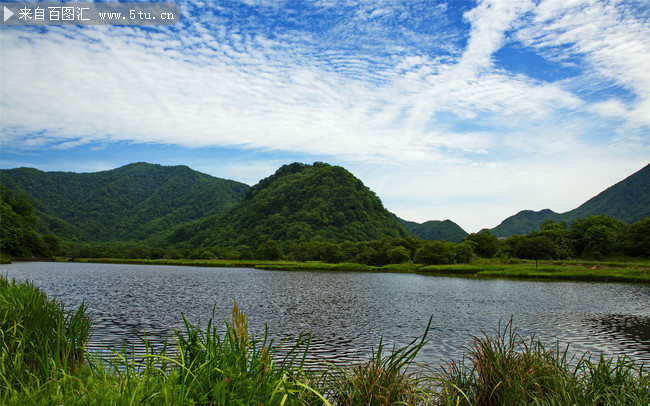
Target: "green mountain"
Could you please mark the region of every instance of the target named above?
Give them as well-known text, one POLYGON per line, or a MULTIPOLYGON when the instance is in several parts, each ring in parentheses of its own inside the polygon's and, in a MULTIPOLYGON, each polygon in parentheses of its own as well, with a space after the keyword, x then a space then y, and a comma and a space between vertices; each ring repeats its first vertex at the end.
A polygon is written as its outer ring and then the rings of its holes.
POLYGON ((630 224, 641 220, 650 216, 650 163, 644 167, 644 168, 625 179, 617 183, 575 209, 562 215, 564 221, 571 221, 591 215, 602 214, 618 219, 630 224))
POLYGON ((389 236, 404 237, 411 235, 399 222, 396 216, 385 209, 379 198, 360 181, 344 168, 321 163, 310 165, 295 163, 283 166, 272 175, 251 188, 241 202, 222 215, 214 216, 199 222, 179 227, 167 236, 167 244, 191 247, 202 246, 226 246, 235 247, 243 245, 254 247, 268 240, 276 240, 286 245, 291 242, 319 240, 328 242, 363 241, 378 239, 389 236))
POLYGON ((559 222, 561 215, 549 209, 544 209, 540 211, 526 210, 521 211, 515 215, 507 218, 496 227, 491 229, 492 233, 498 237, 507 237, 514 234, 527 234, 534 230, 537 230, 544 221, 551 219, 559 222))
POLYGON ((603 214, 631 224, 650 216, 650 163, 642 169, 605 190, 575 209, 564 213, 557 213, 548 209, 537 211, 526 210, 508 218, 499 225, 491 230, 496 235, 500 237, 506 237, 513 234, 526 234, 537 229, 546 220, 553 220, 559 222, 566 221, 567 223, 593 215, 603 214))
POLYGON ((403 226, 417 237, 421 239, 434 241, 438 240, 442 240, 459 243, 468 233, 455 223, 450 220, 439 221, 437 220, 433 220, 422 223, 413 222, 400 219, 399 220, 403 226))
POLYGON ((52 248, 56 248, 55 238, 48 236, 44 238, 38 233, 36 228, 37 220, 33 213, 33 205, 24 194, 16 194, 0 185, 0 237, 0 255, 12 257, 26 257, 33 256, 44 257, 52 255, 52 248))
POLYGON ((112 170, 92 173, 46 172, 31 168, 19 168, 0 171, 0 183, 9 190, 24 193, 34 204, 34 213, 40 220, 39 231, 44 234, 52 233, 65 240, 91 242, 139 241, 182 223, 221 213, 241 200, 250 187, 242 183, 216 178, 193 170, 185 166, 165 166, 142 163, 134 163, 112 170))

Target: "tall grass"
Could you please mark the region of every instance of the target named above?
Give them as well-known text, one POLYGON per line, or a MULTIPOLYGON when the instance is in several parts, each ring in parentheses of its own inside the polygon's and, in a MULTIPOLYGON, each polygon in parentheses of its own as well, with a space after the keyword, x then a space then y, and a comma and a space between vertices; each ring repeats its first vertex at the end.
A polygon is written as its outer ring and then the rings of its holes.
POLYGON ((44 292, 29 282, 18 283, 14 280, 9 281, 6 276, 0 276, 0 390, 17 389, 52 379, 58 373, 70 373, 82 365, 84 357, 84 347, 90 335, 91 321, 86 314, 86 308, 83 304, 74 312, 66 312, 63 303, 58 300, 49 300, 44 292))
POLYGON ((395 405, 416 405, 427 401, 428 397, 427 393, 419 387, 423 379, 413 367, 413 362, 418 353, 427 342, 427 336, 433 319, 431 317, 424 334, 403 348, 397 349, 393 346, 392 351, 385 355, 383 341, 380 340, 378 347, 372 351, 370 359, 366 362, 350 367, 333 366, 329 373, 334 375, 330 395, 334 404, 348 406, 363 405, 372 406, 395 405))
POLYGON ((650 405, 650 375, 626 357, 607 359, 602 356, 594 363, 588 353, 578 360, 568 357, 568 347, 561 348, 559 344, 548 347, 534 337, 525 338, 518 334, 510 319, 503 329, 499 328, 496 336, 484 335, 474 339, 463 359, 445 364, 433 379, 437 384, 437 404, 453 405, 555 404, 592 405, 650 405))
POLYGON ((273 345, 273 341, 268 339, 268 331, 259 339, 249 334, 246 316, 235 303, 232 310, 232 323, 225 322, 225 329, 221 335, 213 322, 214 316, 208 320, 207 327, 203 330, 192 325, 184 318, 185 330, 175 332, 179 356, 170 363, 172 373, 169 377, 169 383, 178 388, 181 398, 189 398, 200 403, 217 404, 299 404, 294 401, 310 394, 310 390, 300 383, 305 358, 309 345, 309 337, 304 350, 297 350, 303 343, 302 335, 283 357, 278 354, 278 347, 273 345))

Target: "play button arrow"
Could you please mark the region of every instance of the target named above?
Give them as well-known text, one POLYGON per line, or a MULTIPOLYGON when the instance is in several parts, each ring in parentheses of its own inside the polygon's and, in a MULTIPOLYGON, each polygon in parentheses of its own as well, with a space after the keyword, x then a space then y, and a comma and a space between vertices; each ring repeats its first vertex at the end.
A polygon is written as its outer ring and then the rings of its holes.
POLYGON ((4 22, 5 22, 15 14, 9 9, 5 6, 4 7, 4 22))

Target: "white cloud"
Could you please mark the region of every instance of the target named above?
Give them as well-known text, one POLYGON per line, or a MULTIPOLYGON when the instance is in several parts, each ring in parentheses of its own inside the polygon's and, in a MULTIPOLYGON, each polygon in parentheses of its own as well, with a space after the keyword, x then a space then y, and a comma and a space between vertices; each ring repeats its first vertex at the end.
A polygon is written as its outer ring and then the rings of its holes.
POLYGON ((510 29, 518 18, 533 7, 532 2, 526 0, 498 1, 485 0, 480 2, 477 7, 465 13, 465 17, 471 22, 472 28, 467 46, 459 63, 459 69, 472 71, 477 69, 490 67, 491 63, 491 55, 503 45, 506 31, 510 29))
MULTIPOLYGON (((548 0, 541 3, 535 11, 535 16, 530 25, 520 30, 517 36, 526 44, 535 47, 547 57, 562 62, 573 63, 576 58, 584 60, 587 65, 587 80, 601 84, 603 79, 630 90, 637 98, 626 108, 609 109, 609 113, 617 111, 621 117, 639 126, 650 126, 650 118, 647 108, 650 97, 650 72, 647 68, 650 64, 650 32, 646 18, 637 15, 622 2, 614 1, 568 1, 548 0)), ((610 107, 621 102, 613 100, 605 103, 610 107)), ((603 106, 596 106, 595 110, 601 112, 603 106)))

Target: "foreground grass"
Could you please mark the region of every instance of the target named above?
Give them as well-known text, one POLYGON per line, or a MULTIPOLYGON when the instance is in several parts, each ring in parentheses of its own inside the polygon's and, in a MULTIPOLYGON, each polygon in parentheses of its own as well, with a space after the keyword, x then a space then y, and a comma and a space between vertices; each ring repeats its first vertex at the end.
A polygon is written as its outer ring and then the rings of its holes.
POLYGON ((494 335, 477 336, 460 361, 451 361, 439 368, 414 363, 416 356, 426 343, 431 320, 423 335, 403 348, 387 350, 381 340, 369 360, 350 365, 323 364, 319 370, 305 368, 305 360, 309 351, 309 336, 301 338, 282 355, 265 333, 260 339, 249 335, 246 316, 234 304, 231 320, 220 329, 214 324, 214 315, 203 328, 185 322, 185 328, 175 332, 172 346, 156 350, 144 339, 146 352, 133 358, 126 355, 128 351, 116 351, 111 358, 96 357, 83 351, 90 322, 82 305, 76 312, 67 313, 59 301, 48 301, 44 293, 29 283, 17 283, 0 276, 0 325, 2 329, 0 353, 0 403, 10 405, 40 404, 153 405, 493 405, 511 404, 650 405, 650 374, 624 357, 592 361, 587 355, 577 360, 567 358, 567 349, 561 349, 559 345, 548 347, 533 337, 522 338, 510 322, 494 335))
POLYGON ((435 275, 489 278, 589 281, 644 283, 650 283, 650 260, 626 261, 550 261, 537 265, 531 261, 520 260, 512 261, 486 260, 477 260, 467 264, 443 265, 433 265, 427 266, 409 263, 388 265, 380 267, 354 263, 325 263, 317 261, 300 262, 294 261, 267 261, 253 260, 243 261, 221 260, 152 260, 112 259, 77 259, 76 262, 166 265, 212 267, 247 267, 271 270, 314 271, 350 271, 415 273, 435 275))
POLYGON ((437 373, 438 389, 438 403, 452 405, 495 405, 518 404, 553 405, 650 405, 650 376, 646 370, 637 366, 627 358, 606 359, 602 356, 595 361, 591 360, 588 354, 579 359, 567 358, 568 347, 561 349, 559 343, 549 348, 533 337, 526 339, 516 332, 511 320, 503 329, 499 328, 496 336, 486 335, 476 337, 461 361, 450 362, 442 367, 442 372, 437 373))

